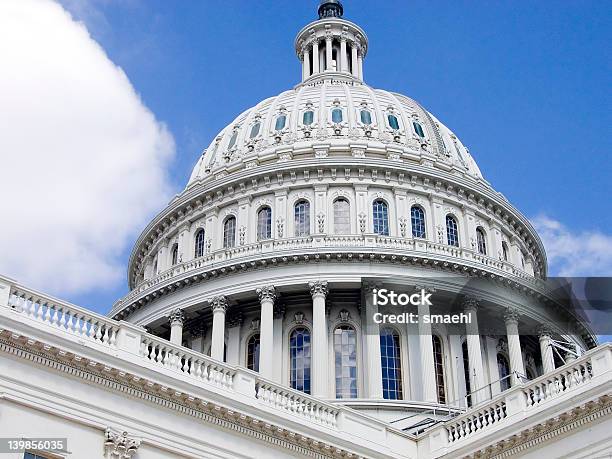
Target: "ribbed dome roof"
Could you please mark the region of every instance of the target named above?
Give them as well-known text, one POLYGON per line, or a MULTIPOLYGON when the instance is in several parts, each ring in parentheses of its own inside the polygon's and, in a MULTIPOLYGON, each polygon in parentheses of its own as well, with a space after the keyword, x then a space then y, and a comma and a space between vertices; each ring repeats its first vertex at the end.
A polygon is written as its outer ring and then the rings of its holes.
POLYGON ((394 147, 412 159, 419 155, 423 159, 432 158, 436 161, 447 163, 475 178, 482 178, 479 168, 468 151, 456 136, 414 100, 399 94, 372 88, 362 82, 330 78, 304 84, 263 101, 239 115, 235 120, 220 132, 205 151, 193 170, 189 183, 205 177, 218 169, 268 158, 279 150, 286 150, 289 145, 295 151, 314 148, 318 145, 327 145, 330 151, 344 152, 349 157, 351 146, 357 145, 378 151, 394 147))

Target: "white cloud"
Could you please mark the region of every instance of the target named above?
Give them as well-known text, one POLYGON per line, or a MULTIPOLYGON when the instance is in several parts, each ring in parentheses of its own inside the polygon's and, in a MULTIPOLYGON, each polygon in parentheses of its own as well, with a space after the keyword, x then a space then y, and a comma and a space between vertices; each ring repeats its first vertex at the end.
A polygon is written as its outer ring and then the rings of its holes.
POLYGON ((571 231, 561 223, 546 216, 541 215, 531 220, 543 241, 545 246, 550 267, 550 275, 569 276, 612 276, 612 236, 604 234, 598 231, 571 231))
POLYGON ((0 273, 13 277, 24 283, 58 294, 65 294, 112 287, 125 280, 125 272, 120 257, 128 242, 144 225, 152 213, 170 197, 171 189, 165 171, 174 153, 174 142, 169 132, 142 103, 123 71, 110 61, 103 50, 89 35, 84 25, 75 21, 61 6, 48 0, 21 0, 17 1, 0 1, 0 232, 0 273))

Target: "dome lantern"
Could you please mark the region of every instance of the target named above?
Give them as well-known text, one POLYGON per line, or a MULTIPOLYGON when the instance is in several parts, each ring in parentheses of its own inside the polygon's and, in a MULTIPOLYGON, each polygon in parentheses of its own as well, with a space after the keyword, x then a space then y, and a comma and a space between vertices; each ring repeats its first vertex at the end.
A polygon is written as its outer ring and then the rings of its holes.
POLYGON ((318 10, 319 19, 310 23, 299 32, 295 41, 296 54, 302 63, 302 83, 309 82, 316 80, 333 78, 346 81, 363 81, 363 63, 367 50, 367 38, 364 31, 355 24, 342 18, 343 14, 343 8, 340 0, 321 0, 318 10))

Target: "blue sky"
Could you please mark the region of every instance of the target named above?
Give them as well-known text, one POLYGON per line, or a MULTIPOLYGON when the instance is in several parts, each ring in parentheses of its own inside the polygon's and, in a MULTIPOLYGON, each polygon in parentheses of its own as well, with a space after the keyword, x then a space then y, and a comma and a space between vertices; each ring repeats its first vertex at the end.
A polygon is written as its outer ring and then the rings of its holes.
MULTIPOLYGON (((406 94, 422 104, 455 132, 469 148, 487 179, 529 218, 541 217, 552 238, 561 233, 567 243, 553 247, 553 273, 565 270, 572 274, 612 274, 612 254, 611 171, 611 78, 612 6, 611 2, 567 1, 480 2, 476 1, 384 1, 345 0, 345 18, 356 22, 368 33, 370 46, 364 66, 365 81, 370 85, 406 94), (572 256, 590 252, 604 254, 592 273, 587 266, 571 272, 572 256), (579 245, 584 238, 591 238, 589 247, 579 245)), ((61 4, 85 25, 112 61, 123 70, 146 106, 167 126, 176 144, 176 156, 169 164, 170 183, 175 194, 183 188, 197 158, 218 131, 243 110, 298 83, 301 69, 292 47, 296 31, 316 17, 317 1, 237 1, 101 0, 97 1, 63 0, 61 4)), ((124 278, 103 287, 63 295, 72 301, 105 313, 127 289, 124 278)), ((130 234, 118 256, 124 266, 136 234, 130 234)), ((167 202, 152 202, 152 208, 162 209, 167 202)))

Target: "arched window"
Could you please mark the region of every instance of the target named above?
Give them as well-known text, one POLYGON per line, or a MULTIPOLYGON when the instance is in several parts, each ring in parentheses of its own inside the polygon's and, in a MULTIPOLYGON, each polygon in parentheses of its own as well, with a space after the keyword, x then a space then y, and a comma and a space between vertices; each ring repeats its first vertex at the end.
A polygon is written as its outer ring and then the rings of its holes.
POLYGON ((237 139, 238 133, 238 131, 234 131, 231 137, 228 145, 228 149, 231 149, 235 144, 237 139))
POLYGON ((465 386, 466 394, 466 402, 468 407, 472 406, 471 393, 470 379, 469 362, 469 357, 467 344, 467 340, 462 343, 462 354, 464 369, 465 386))
POLYGON ((312 110, 308 110, 303 113, 303 124, 306 125, 311 125, 314 121, 314 113, 312 110))
POLYGON ((254 371, 259 371, 260 347, 260 334, 253 334, 249 339, 247 343, 247 368, 254 371))
POLYGON ((286 115, 279 115, 276 120, 275 125, 275 130, 278 131, 282 130, 285 126, 286 122, 286 115))
POLYGON ((335 329, 334 336, 335 370, 336 394, 336 398, 357 398, 357 370, 356 355, 357 349, 355 329, 348 325, 343 325, 335 329))
POLYGON ((502 254, 504 262, 509 260, 509 251, 507 243, 504 241, 502 241, 502 254))
POLYGON ((300 200, 295 204, 294 209, 294 216, 295 236, 306 236, 310 234, 310 206, 308 201, 304 200, 300 200))
POLYGON ((293 330, 290 336, 290 382, 292 388, 309 394, 311 393, 310 382, 311 354, 310 333, 308 329, 301 327, 293 330))
POLYGON ((398 400, 403 398, 402 393, 401 358, 400 351, 400 336, 393 328, 385 328, 380 331, 380 345, 383 391, 383 395, 384 399, 398 400))
POLYGON ((270 239, 272 236, 272 212, 271 208, 266 206, 260 209, 258 213, 257 220, 257 239, 260 240, 270 239))
POLYGON ((426 238, 425 216, 422 208, 418 206, 412 206, 411 211, 412 237, 417 238, 426 238))
POLYGON ((226 248, 230 248, 235 246, 236 221, 235 217, 231 216, 225 220, 224 224, 223 233, 223 246, 226 248))
POLYGON ((459 247, 459 242, 458 227, 456 219, 451 215, 446 215, 446 223, 447 241, 448 245, 459 247))
POLYGON ((332 116, 332 122, 336 124, 341 123, 343 119, 343 116, 342 109, 338 108, 336 108, 331 111, 332 116))
POLYGON ((339 198, 333 202, 334 230, 334 234, 348 234, 351 232, 350 217, 350 204, 345 198, 339 198))
POLYGON ((438 398, 438 403, 444 404, 446 399, 445 393, 444 374, 443 352, 441 339, 436 335, 432 335, 432 339, 434 359, 434 363, 436 383, 437 394, 438 398))
POLYGON ((171 251, 171 265, 173 266, 177 264, 178 262, 178 244, 174 244, 171 251))
POLYGON ((389 236, 389 228, 388 207, 386 202, 380 199, 373 202, 373 232, 377 234, 389 236))
POLYGON ((260 130, 261 124, 258 120, 257 122, 252 125, 250 133, 250 138, 254 138, 258 135, 260 130))
POLYGON ((417 122, 415 121, 413 121, 413 126, 416 133, 422 138, 426 137, 425 136, 422 126, 417 122))
POLYGON ((510 388, 510 370, 509 366, 508 361, 504 355, 497 353, 497 362, 500 381, 500 386, 502 392, 510 388))
POLYGON ((363 109, 360 112, 360 117, 361 123, 366 124, 364 125, 369 125, 372 123, 371 114, 369 110, 363 109))
POLYGON ((390 127, 394 130, 398 130, 399 128, 399 124, 398 119, 395 115, 391 114, 388 114, 387 116, 389 124, 390 127))
POLYGON ((480 254, 487 255, 486 238, 485 233, 483 229, 479 226, 476 230, 477 244, 478 251, 480 254))
POLYGON ((205 234, 204 229, 201 229, 197 231, 195 239, 195 252, 194 256, 197 258, 203 256, 205 252, 205 234))

